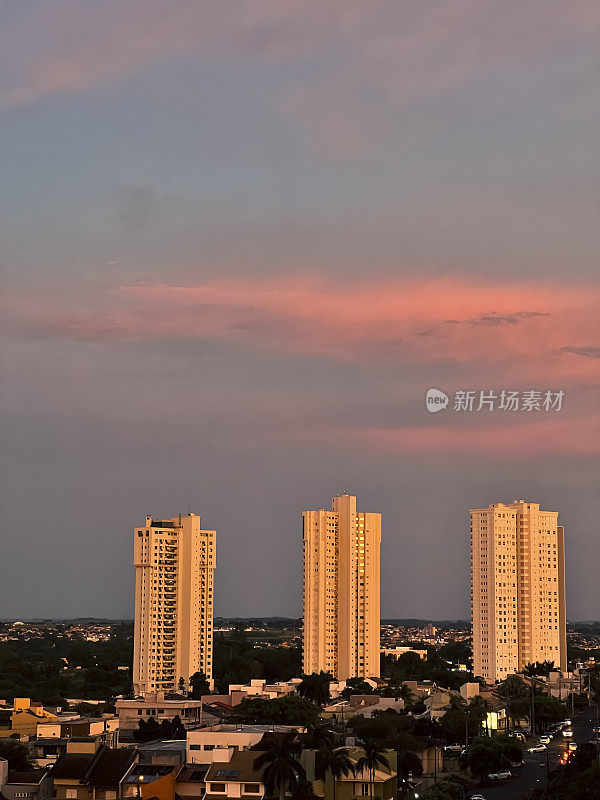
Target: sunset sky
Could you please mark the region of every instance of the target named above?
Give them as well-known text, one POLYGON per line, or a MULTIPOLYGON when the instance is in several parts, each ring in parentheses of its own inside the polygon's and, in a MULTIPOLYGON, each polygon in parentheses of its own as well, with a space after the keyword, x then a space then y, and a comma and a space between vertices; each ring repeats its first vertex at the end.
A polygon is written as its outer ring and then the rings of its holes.
POLYGON ((215 0, 22 0, 4 5, 4 63, 1 100, 4 200, 4 527, 0 550, 0 616, 133 616, 132 528, 146 519, 194 511, 217 533, 216 615, 300 615, 301 510, 326 506, 344 487, 357 496, 360 510, 382 512, 382 616, 466 618, 469 598, 468 508, 522 497, 557 512, 566 529, 568 618, 599 618, 598 369, 600 365, 595 71, 597 14, 592 0, 343 0, 247 0, 241 4, 215 0), (424 396, 430 386, 446 391, 564 391, 561 411, 426 412, 424 396))

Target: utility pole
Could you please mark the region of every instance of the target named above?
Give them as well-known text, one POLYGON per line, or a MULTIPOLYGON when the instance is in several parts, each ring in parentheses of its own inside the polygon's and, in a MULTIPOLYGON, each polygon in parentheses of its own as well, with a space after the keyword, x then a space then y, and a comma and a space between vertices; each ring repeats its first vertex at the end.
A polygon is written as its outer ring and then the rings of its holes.
POLYGON ((531 731, 532 735, 535 735, 535 697, 534 682, 534 678, 535 677, 531 676, 531 715, 530 713, 531 731))

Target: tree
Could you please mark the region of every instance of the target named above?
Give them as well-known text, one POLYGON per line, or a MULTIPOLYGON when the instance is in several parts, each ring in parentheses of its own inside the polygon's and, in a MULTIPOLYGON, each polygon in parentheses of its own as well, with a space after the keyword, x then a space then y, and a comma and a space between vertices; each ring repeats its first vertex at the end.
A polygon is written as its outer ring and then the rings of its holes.
POLYGON ((187 733, 179 715, 176 715, 172 721, 172 739, 186 739, 187 733))
POLYGON ((297 686, 297 691, 300 696, 322 707, 330 700, 330 685, 333 680, 333 676, 329 672, 320 671, 319 673, 303 674, 301 683, 297 686))
POLYGON ((505 754, 503 744, 496 739, 484 738, 483 737, 475 740, 469 748, 464 761, 465 765, 468 766, 473 774, 483 781, 488 774, 510 766, 510 760, 505 754))
POLYGON ((185 679, 182 677, 180 677, 178 683, 178 689, 180 693, 184 693, 185 691, 185 679))
POLYGON ((363 679, 359 677, 349 678, 346 682, 346 686, 340 695, 345 699, 349 699, 351 695, 356 695, 375 694, 372 686, 363 679))
POLYGON ((198 671, 193 674, 190 678, 189 681, 191 689, 191 695, 192 699, 200 700, 202 696, 210 693, 210 684, 204 672, 198 671))
POLYGON ((307 778, 301 778, 297 783, 291 795, 292 800, 317 800, 317 799, 314 793, 313 785, 307 778))
POLYGON ((375 740, 367 740, 358 741, 358 746, 364 751, 364 755, 359 758, 356 765, 356 774, 368 769, 369 777, 370 796, 373 800, 374 794, 374 778, 375 772, 378 767, 389 769, 389 763, 383 747, 375 740))
POLYGON ((318 718, 318 709, 306 699, 293 695, 287 695, 280 698, 270 699, 260 698, 244 698, 240 704, 235 708, 234 721, 249 724, 287 724, 309 726, 314 725, 318 718))
POLYGON ((316 767, 315 771, 318 779, 325 780, 327 773, 331 774, 333 785, 333 800, 336 798, 336 782, 350 774, 355 774, 355 764, 349 756, 349 750, 345 747, 340 747, 332 750, 328 748, 319 750, 316 756, 316 767))
POLYGON ((271 743, 268 749, 254 760, 254 769, 262 772, 262 780, 265 786, 266 794, 270 796, 278 795, 280 800, 284 798, 286 792, 293 794, 301 782, 307 779, 304 770, 298 761, 302 748, 295 732, 290 732, 282 738, 271 743))
POLYGON ((0 738, 0 758, 5 759, 8 763, 8 769, 12 771, 26 771, 33 768, 29 758, 27 747, 16 740, 11 738, 0 738))
POLYGON ((463 800, 467 795, 468 790, 472 787, 472 782, 466 777, 459 774, 455 774, 439 780, 436 785, 429 788, 422 794, 423 800, 463 800))

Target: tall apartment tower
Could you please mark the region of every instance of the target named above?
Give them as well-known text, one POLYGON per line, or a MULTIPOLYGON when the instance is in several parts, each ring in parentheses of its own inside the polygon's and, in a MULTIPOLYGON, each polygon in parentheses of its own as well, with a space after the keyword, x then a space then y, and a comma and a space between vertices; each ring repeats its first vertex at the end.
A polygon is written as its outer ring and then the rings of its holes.
POLYGON ((361 513, 356 511, 356 497, 345 494, 332 498, 332 511, 316 510, 303 512, 303 667, 306 674, 324 670, 340 680, 356 677, 378 677, 380 673, 380 563, 381 515, 376 513, 361 513))
POLYGON ((564 528, 557 524, 558 512, 541 511, 538 504, 516 499, 512 504, 492 503, 487 509, 471 509, 471 591, 474 673, 491 683, 502 680, 509 674, 521 671, 528 662, 549 660, 562 670, 566 669, 566 620, 564 552, 564 528))
POLYGON ((177 690, 182 678, 187 690, 190 676, 199 671, 204 672, 212 684, 213 597, 216 531, 201 530, 199 515, 188 514, 173 517, 169 520, 155 520, 148 515, 145 526, 134 529, 134 563, 136 572, 133 680, 135 695, 142 695, 148 692, 177 690))

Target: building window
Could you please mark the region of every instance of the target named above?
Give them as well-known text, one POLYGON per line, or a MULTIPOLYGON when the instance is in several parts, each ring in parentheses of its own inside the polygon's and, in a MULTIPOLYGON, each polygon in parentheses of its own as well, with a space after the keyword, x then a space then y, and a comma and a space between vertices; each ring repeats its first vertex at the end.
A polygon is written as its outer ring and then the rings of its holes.
POLYGON ((211 783, 211 791, 217 793, 225 793, 226 789, 226 787, 225 783, 211 783))
POLYGON ((244 784, 244 792, 250 794, 256 794, 260 793, 260 785, 256 783, 246 783, 248 784, 244 784))
POLYGON ((73 789, 67 788, 65 797, 66 796, 67 800, 75 800, 77 797, 77 789, 73 789))

